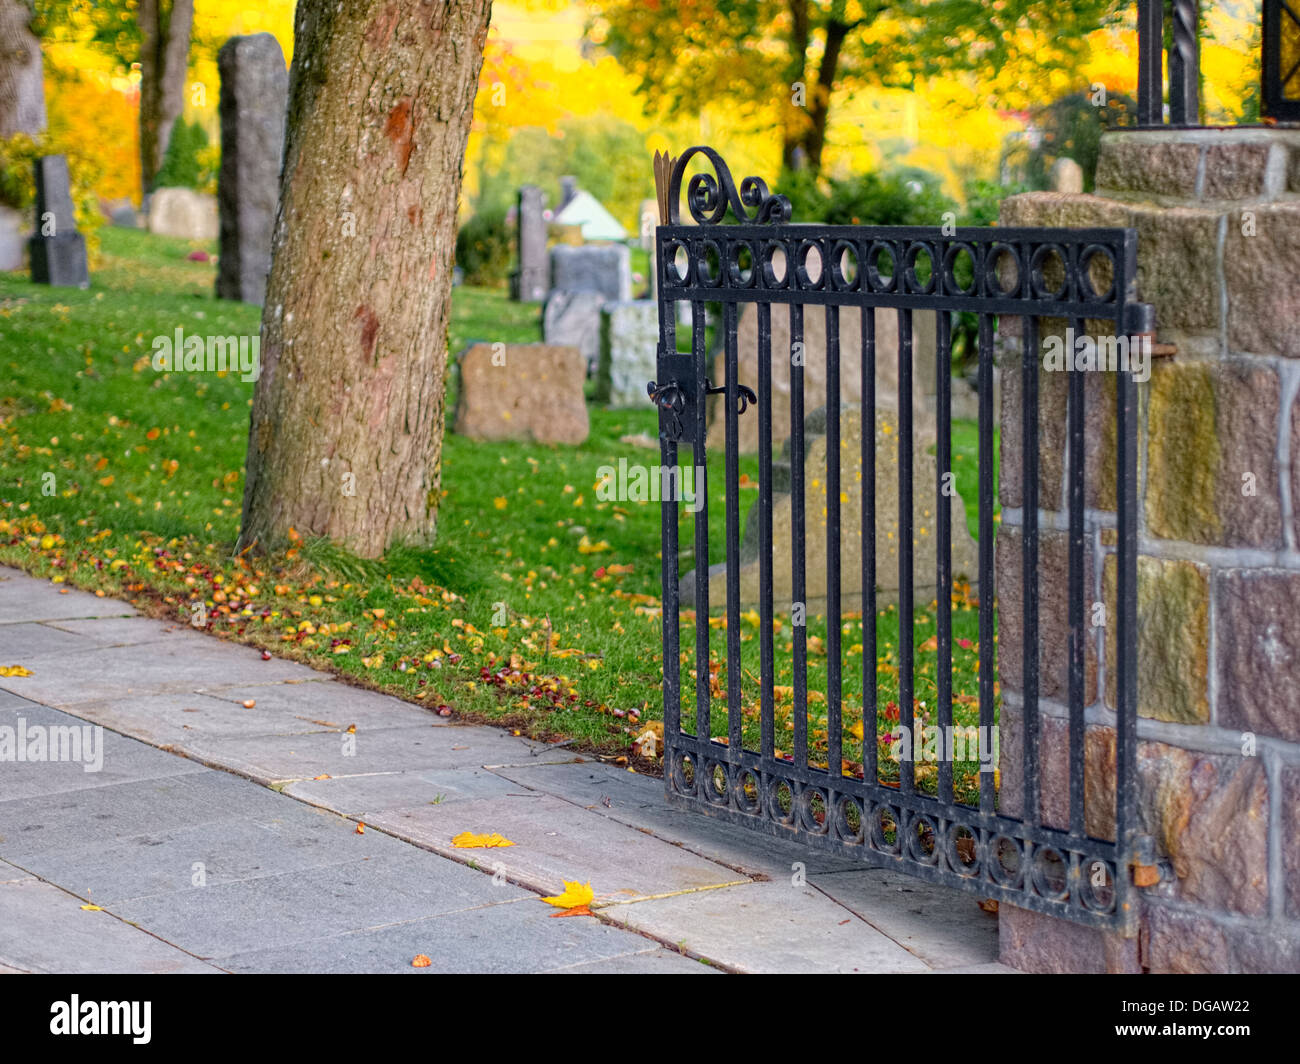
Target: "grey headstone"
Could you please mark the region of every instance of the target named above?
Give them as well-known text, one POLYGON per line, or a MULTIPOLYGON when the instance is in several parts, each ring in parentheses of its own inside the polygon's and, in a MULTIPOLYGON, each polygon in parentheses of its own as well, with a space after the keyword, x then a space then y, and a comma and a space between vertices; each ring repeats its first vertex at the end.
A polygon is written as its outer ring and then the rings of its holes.
POLYGON ((23 268, 27 226, 22 212, 0 205, 0 271, 10 271, 23 268))
POLYGON ((545 344, 577 347, 582 353, 590 374, 595 372, 600 355, 601 311, 606 298, 597 292, 553 291, 547 301, 543 314, 543 334, 545 344))
POLYGON ((32 283, 84 288, 90 286, 85 238, 76 230, 75 211, 71 195, 67 158, 61 154, 38 158, 34 163, 36 194, 36 231, 29 241, 32 283))
POLYGON ((272 34, 231 37, 219 51, 218 63, 221 79, 220 110, 222 129, 222 162, 219 179, 220 249, 216 296, 262 306, 271 264, 271 240, 276 218, 288 96, 288 75, 281 47, 272 34))
POLYGON ((614 302, 626 302, 630 300, 632 287, 629 249, 620 243, 607 245, 558 246, 551 251, 552 286, 554 290, 599 292, 608 300, 614 302))
POLYGON ((655 301, 646 300, 607 304, 602 314, 602 335, 601 358, 596 391, 598 399, 606 399, 611 407, 649 407, 646 384, 655 378, 658 341, 658 305, 655 301))
POLYGON ((519 301, 532 303, 544 301, 550 288, 550 270, 547 255, 547 226, 545 216, 545 196, 538 186, 527 185, 519 190, 517 215, 519 267, 516 277, 516 297, 519 301))

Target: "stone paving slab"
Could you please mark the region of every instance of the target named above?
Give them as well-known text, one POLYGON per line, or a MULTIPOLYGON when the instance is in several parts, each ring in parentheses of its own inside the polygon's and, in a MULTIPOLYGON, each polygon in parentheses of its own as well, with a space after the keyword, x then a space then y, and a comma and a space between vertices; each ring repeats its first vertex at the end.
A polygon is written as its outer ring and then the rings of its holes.
POLYGON ((5 659, 4 664, 23 664, 37 655, 47 657, 63 654, 82 652, 96 647, 95 642, 75 633, 64 631, 49 624, 37 623, 11 623, 0 625, 0 653, 5 659))
POLYGON ((698 956, 721 962, 734 970, 756 973, 905 973, 930 971, 929 967, 910 952, 814 889, 793 887, 789 882, 766 882, 698 892, 608 907, 601 914, 621 925, 644 932, 698 956))
POLYGON ((316 671, 308 682, 262 683, 241 683, 229 686, 196 688, 196 692, 240 705, 247 700, 255 701, 257 709, 265 713, 279 713, 303 723, 326 722, 320 726, 343 729, 355 724, 358 729, 387 728, 409 725, 451 726, 450 722, 425 707, 336 680, 316 671))
POLYGON ((723 971, 711 965, 661 947, 640 952, 626 954, 606 960, 580 964, 549 970, 547 974, 599 974, 620 975, 624 974, 721 975, 723 971))
POLYGON ((203 686, 227 686, 255 674, 263 683, 320 676, 308 667, 279 659, 262 661, 259 651, 198 634, 177 632, 163 642, 98 648, 70 656, 35 656, 22 663, 34 674, 26 677, 0 677, 0 687, 48 705, 64 708, 86 701, 99 701, 171 691, 191 691, 203 686))
POLYGON ((136 612, 131 606, 118 600, 72 589, 62 589, 57 585, 28 576, 12 568, 0 568, 0 624, 99 617, 133 616, 136 612))
MULTIPOLYGON (((585 965, 595 972, 626 963, 642 952, 657 952, 655 944, 636 934, 607 926, 590 917, 553 918, 551 908, 533 898, 331 937, 319 937, 287 947, 260 949, 220 958, 221 967, 238 972, 384 972, 409 974, 547 972, 585 965), (428 968, 414 969, 410 962, 418 953, 429 957, 432 963, 428 968)), ((683 966, 704 966, 678 957, 683 966)))
POLYGON ((192 736, 177 744, 176 748, 207 763, 219 765, 269 785, 323 776, 342 777, 409 769, 446 769, 526 762, 533 760, 569 760, 574 755, 490 728, 452 727, 424 723, 414 727, 359 729, 354 736, 324 731, 292 736, 276 735, 218 737, 192 736), (356 741, 345 746, 344 739, 356 741))
POLYGON ((45 622, 44 628, 65 632, 85 640, 92 646, 125 646, 155 643, 179 638, 194 639, 208 638, 184 623, 169 622, 142 616, 127 616, 72 620, 60 620, 45 622))
MULTIPOLYGON (((0 704, 0 726, 13 729, 16 744, 27 738, 24 752, 30 751, 31 733, 36 728, 45 729, 47 756, 52 756, 51 744, 58 743, 58 753, 80 754, 81 761, 0 761, 0 803, 45 795, 110 786, 141 780, 157 779, 201 771, 200 767, 108 730, 96 731, 82 719, 27 700, 16 700, 0 704), (76 728, 75 741, 71 734, 66 739, 48 729, 76 728)), ((3 834, 4 815, 0 812, 0 834, 3 834)))
POLYGON ((739 873, 644 833, 637 831, 548 795, 539 795, 491 798, 386 810, 373 816, 368 823, 459 861, 473 860, 486 870, 502 869, 507 878, 549 895, 562 891, 564 881, 590 882, 598 901, 622 900, 711 887, 743 880, 739 873), (476 833, 500 833, 516 845, 478 850, 455 849, 450 839, 466 830, 476 833))
POLYGON ((283 788, 283 793, 320 807, 327 808, 346 816, 373 820, 374 815, 390 810, 407 810, 414 804, 441 804, 521 793, 528 790, 492 770, 480 768, 399 772, 295 782, 283 788))
POLYGON ((809 851, 804 847, 694 813, 671 808, 665 804, 663 782, 598 762, 587 763, 513 767, 494 769, 501 775, 520 784, 561 797, 595 813, 633 827, 651 829, 657 837, 683 846, 695 853, 749 875, 789 878, 795 861, 804 864, 806 873, 860 869, 860 862, 809 851))
POLYGON ((982 964, 998 957, 998 918, 980 909, 975 895, 963 895, 951 889, 933 886, 918 878, 887 869, 872 869, 823 875, 808 875, 808 882, 914 953, 932 967, 982 964))
POLYGON ((70 974, 114 973, 119 974, 151 973, 156 974, 215 973, 220 970, 137 928, 130 926, 105 911, 84 911, 80 900, 50 884, 31 876, 18 880, 0 884, 0 965, 22 971, 70 974))
POLYGON ((526 898, 539 905, 533 896, 509 883, 494 884, 492 877, 409 847, 407 852, 131 900, 115 905, 111 911, 198 956, 210 958, 292 945, 357 930, 376 928, 526 898))
POLYGON ((354 823, 298 804, 297 811, 282 816, 276 824, 264 824, 243 816, 160 832, 118 838, 98 844, 32 855, 24 866, 33 873, 95 903, 110 906, 145 897, 188 890, 199 885, 208 888, 363 859, 404 853, 410 848, 378 831, 356 835, 354 823))
POLYGON ((0 802, 0 856, 20 865, 38 855, 59 851, 78 851, 106 840, 162 832, 224 820, 253 808, 260 802, 281 800, 274 792, 250 788, 255 793, 245 796, 230 795, 225 784, 239 782, 177 759, 178 774, 0 802))

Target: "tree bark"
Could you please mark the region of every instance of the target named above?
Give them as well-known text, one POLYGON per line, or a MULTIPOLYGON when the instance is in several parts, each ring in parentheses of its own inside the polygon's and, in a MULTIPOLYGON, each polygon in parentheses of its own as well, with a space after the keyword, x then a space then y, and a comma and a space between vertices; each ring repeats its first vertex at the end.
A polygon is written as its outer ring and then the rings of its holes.
POLYGON ((145 196, 153 191, 155 178, 164 160, 175 121, 182 112, 195 0, 139 0, 138 15, 142 38, 140 58, 141 74, 139 121, 142 187, 145 196))
POLYGON ((375 557, 395 542, 428 542, 434 534, 439 494, 452 259, 463 162, 492 0, 299 0, 279 210, 261 336, 262 363, 252 411, 240 547, 275 548, 296 533, 329 538, 364 556, 375 557))
POLYGON ((0 0, 0 140, 22 132, 34 136, 45 130, 46 117, 41 49, 39 41, 31 29, 32 11, 25 0, 0 0))

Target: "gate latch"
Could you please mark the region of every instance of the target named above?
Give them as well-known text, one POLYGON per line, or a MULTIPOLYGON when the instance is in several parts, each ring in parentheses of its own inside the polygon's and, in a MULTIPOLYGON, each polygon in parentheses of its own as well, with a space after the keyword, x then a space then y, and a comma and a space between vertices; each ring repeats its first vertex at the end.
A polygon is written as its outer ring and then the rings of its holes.
MULTIPOLYGON (((675 353, 666 355, 661 348, 658 358, 658 379, 663 382, 650 381, 647 385, 647 394, 660 411, 660 437, 670 442, 696 442, 697 424, 695 366, 692 355, 675 353)), ((738 415, 745 413, 749 406, 757 404, 757 395, 746 385, 737 385, 738 415)), ((706 377, 704 381, 704 395, 725 394, 726 385, 716 386, 706 377)))
POLYGON ((678 353, 666 354, 661 346, 658 355, 658 383, 653 380, 647 383, 647 393, 660 412, 660 438, 669 442, 695 442, 697 418, 695 397, 694 364, 692 356, 678 353))

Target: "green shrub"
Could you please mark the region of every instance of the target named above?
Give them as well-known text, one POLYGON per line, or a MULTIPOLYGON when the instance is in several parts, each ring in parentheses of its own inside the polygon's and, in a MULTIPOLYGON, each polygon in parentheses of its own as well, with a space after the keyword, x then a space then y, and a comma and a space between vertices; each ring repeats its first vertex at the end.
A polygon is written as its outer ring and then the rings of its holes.
POLYGON ((219 149, 215 154, 206 131, 200 122, 187 122, 179 116, 174 124, 166 155, 155 179, 155 187, 184 187, 208 194, 215 193, 220 160, 219 149))
POLYGON ((498 287, 506 282, 512 260, 512 234, 506 219, 506 212, 498 209, 488 209, 477 212, 461 226, 457 234, 455 262, 464 272, 465 284, 498 287))

